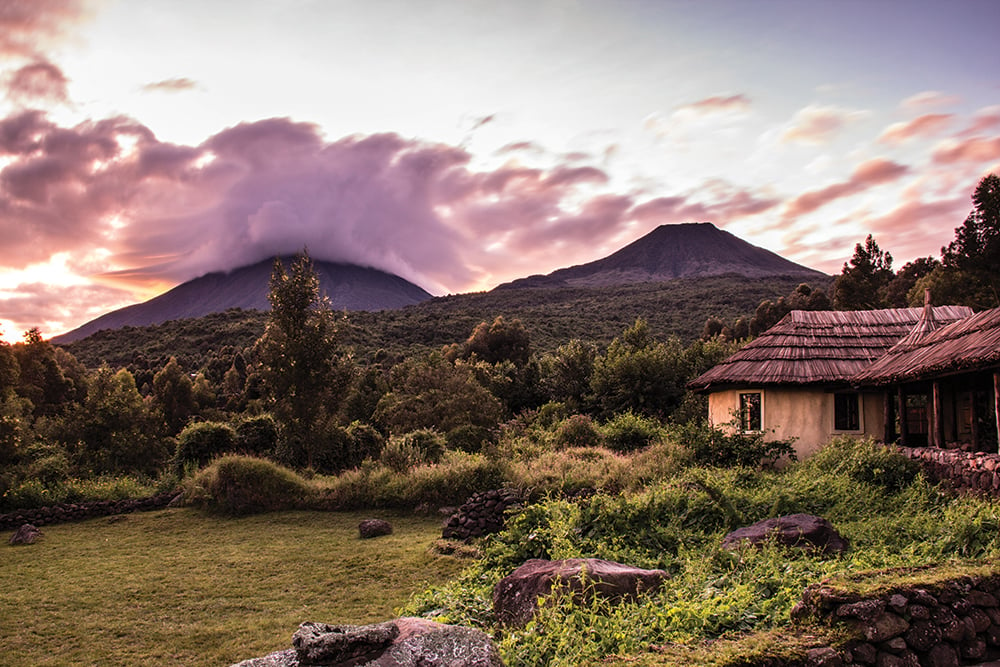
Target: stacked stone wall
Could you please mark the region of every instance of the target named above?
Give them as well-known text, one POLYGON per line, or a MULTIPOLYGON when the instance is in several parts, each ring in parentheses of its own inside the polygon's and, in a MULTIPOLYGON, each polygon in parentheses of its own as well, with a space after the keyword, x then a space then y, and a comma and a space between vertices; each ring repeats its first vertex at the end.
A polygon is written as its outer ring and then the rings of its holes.
POLYGON ((996 454, 966 452, 958 449, 944 449, 928 447, 897 447, 898 451, 910 458, 921 462, 928 477, 935 482, 948 481, 955 489, 983 494, 1000 494, 1000 455, 996 454))
POLYGON ((105 516, 160 509, 166 507, 176 496, 178 492, 167 492, 144 498, 113 501, 101 501, 61 504, 40 508, 18 510, 0 515, 0 530, 16 529, 25 523, 37 526, 83 520, 105 516))
POLYGON ((852 596, 819 583, 806 588, 802 601, 792 612, 795 619, 818 619, 835 626, 848 626, 857 638, 838 648, 813 651, 807 664, 824 665, 895 667, 913 666, 948 667, 976 664, 1000 656, 1000 575, 979 578, 965 577, 930 586, 899 587, 870 597, 852 596))
POLYGON ((508 509, 520 507, 522 500, 518 491, 507 489, 479 492, 472 496, 450 517, 445 521, 442 531, 443 539, 466 540, 497 532, 503 527, 508 509))

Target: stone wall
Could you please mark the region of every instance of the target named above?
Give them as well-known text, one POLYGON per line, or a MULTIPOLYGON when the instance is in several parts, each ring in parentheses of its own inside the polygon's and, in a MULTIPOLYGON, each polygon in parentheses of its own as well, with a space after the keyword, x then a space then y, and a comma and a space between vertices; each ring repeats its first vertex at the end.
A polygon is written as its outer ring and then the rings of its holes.
POLYGON ((928 477, 934 482, 947 481, 957 489, 979 493, 994 494, 1000 493, 1000 455, 994 454, 965 452, 957 449, 942 449, 930 447, 897 447, 898 451, 910 458, 921 462, 928 477))
POLYGON ((817 619, 835 626, 847 626, 857 638, 838 648, 815 652, 807 664, 842 665, 875 665, 879 667, 925 666, 946 667, 979 663, 1000 656, 1000 574, 980 577, 964 577, 926 586, 896 587, 869 597, 846 594, 841 590, 824 584, 810 585, 791 615, 798 620, 817 619))
POLYGON ((0 530, 16 529, 26 523, 38 526, 81 520, 105 516, 160 509, 166 507, 176 496, 178 492, 167 492, 144 498, 113 501, 101 501, 61 504, 48 507, 18 510, 0 515, 0 530))

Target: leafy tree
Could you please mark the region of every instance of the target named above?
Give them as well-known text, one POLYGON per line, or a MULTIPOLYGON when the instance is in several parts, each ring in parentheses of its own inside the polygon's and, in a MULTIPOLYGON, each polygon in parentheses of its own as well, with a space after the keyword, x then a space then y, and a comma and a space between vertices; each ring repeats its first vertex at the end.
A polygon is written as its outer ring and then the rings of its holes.
POLYGON ((675 337, 661 344, 653 338, 646 321, 640 318, 611 343, 606 354, 596 359, 591 384, 593 399, 600 416, 607 418, 617 413, 631 410, 635 413, 653 417, 666 417, 680 404, 689 373, 681 344, 675 337))
POLYGON ((13 351, 19 366, 17 393, 31 402, 34 416, 57 414, 62 411, 76 392, 72 381, 66 378, 56 358, 55 348, 42 338, 38 328, 31 329, 24 334, 24 342, 13 345, 13 351))
POLYGON ((841 274, 834 283, 833 305, 836 310, 864 310, 883 307, 883 293, 893 278, 891 254, 881 249, 870 233, 863 244, 857 244, 849 265, 845 262, 841 274))
POLYGON ((554 352, 543 355, 540 361, 540 379, 541 391, 549 400, 564 403, 573 411, 583 410, 589 390, 598 351, 597 347, 590 343, 586 343, 578 339, 573 339, 557 348, 554 352))
POLYGON ((922 257, 907 263, 899 270, 885 288, 883 298, 884 306, 894 308, 904 308, 910 306, 918 306, 923 304, 923 289, 920 290, 919 298, 914 302, 911 293, 918 281, 931 273, 941 265, 939 261, 932 257, 922 257))
POLYGON ((467 359, 474 356, 489 363, 509 361, 518 366, 524 366, 528 361, 531 354, 530 336, 519 319, 507 320, 502 316, 497 316, 491 324, 484 322, 478 324, 464 344, 462 357, 467 359))
POLYGON ((173 463, 178 472, 182 472, 186 464, 193 464, 200 467, 208 463, 217 456, 235 451, 237 447, 237 434, 235 429, 228 424, 215 422, 198 422, 186 426, 177 437, 177 443, 173 463))
POLYGON ((275 260, 270 281, 268 298, 271 306, 267 327, 255 347, 266 405, 283 427, 288 463, 302 462, 311 468, 318 452, 323 448, 322 435, 339 406, 350 380, 350 369, 339 357, 333 314, 328 300, 320 294, 319 278, 307 253, 303 251, 295 257, 288 271, 280 259, 275 260))
POLYGON ((182 370, 175 356, 170 358, 168 362, 153 378, 153 392, 154 402, 162 412, 169 434, 179 433, 196 410, 196 405, 193 393, 193 384, 189 375, 182 370))
POLYGON ((476 380, 473 370, 466 364, 453 364, 439 353, 431 353, 425 356, 407 359, 392 369, 390 381, 390 391, 381 398, 374 413, 374 419, 395 434, 430 428, 446 433, 460 426, 469 425, 495 428, 503 413, 503 408, 499 400, 476 380))
POLYGON ((116 372, 105 366, 93 374, 85 403, 77 408, 69 421, 69 431, 77 437, 73 443, 79 467, 94 473, 139 473, 153 475, 157 473, 169 455, 168 449, 157 425, 157 420, 137 389, 132 375, 126 368, 116 372))

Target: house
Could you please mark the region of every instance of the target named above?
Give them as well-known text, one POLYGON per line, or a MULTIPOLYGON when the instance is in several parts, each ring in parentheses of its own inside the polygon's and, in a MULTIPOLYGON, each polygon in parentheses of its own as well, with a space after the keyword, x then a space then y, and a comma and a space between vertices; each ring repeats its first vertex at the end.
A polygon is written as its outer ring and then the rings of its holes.
POLYGON ((998 453, 1000 414, 1000 308, 979 313, 950 324, 934 321, 934 313, 927 311, 918 327, 893 347, 880 359, 857 374, 851 382, 866 391, 884 391, 892 400, 887 402, 893 411, 904 405, 905 410, 892 414, 883 438, 887 442, 898 442, 904 446, 928 445, 945 448, 960 448, 972 451, 998 453), (892 429, 898 424, 899 433, 892 429))
MULTIPOLYGON (((798 457, 808 456, 838 434, 884 436, 887 422, 886 390, 880 386, 858 388, 853 382, 855 377, 883 356, 920 323, 925 308, 860 311, 794 311, 730 357, 689 383, 688 388, 709 395, 709 422, 718 426, 727 425, 747 431, 764 431, 773 439, 794 438, 798 457)), ((971 316, 971 308, 939 305, 930 309, 935 323, 949 324, 971 316)))

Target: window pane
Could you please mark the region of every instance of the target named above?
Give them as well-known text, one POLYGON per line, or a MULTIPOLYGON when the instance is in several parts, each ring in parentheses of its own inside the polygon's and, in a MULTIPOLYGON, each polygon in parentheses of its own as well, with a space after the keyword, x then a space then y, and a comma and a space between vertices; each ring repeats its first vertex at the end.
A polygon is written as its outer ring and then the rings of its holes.
POLYGON ((761 398, 761 393, 744 393, 740 395, 740 426, 743 431, 758 431, 762 430, 761 398))
POLYGON ((855 393, 839 393, 834 395, 835 401, 835 407, 834 426, 835 430, 846 431, 856 431, 860 429, 859 408, 859 396, 855 393))

